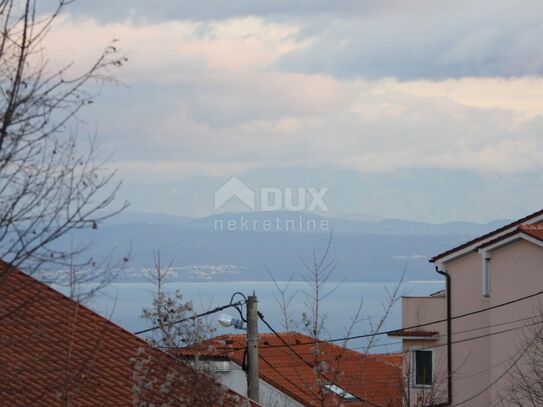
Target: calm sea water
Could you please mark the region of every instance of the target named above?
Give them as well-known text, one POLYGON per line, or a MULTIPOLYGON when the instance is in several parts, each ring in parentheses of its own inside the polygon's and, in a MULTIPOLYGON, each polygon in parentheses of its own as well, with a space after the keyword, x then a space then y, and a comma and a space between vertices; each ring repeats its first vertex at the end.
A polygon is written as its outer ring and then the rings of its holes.
MULTIPOLYGON (((343 337, 361 301, 363 301, 362 316, 364 320, 353 328, 351 335, 363 334, 372 330, 372 322, 378 320, 383 314, 383 305, 386 301, 387 295, 386 291, 395 289, 396 284, 388 282, 356 282, 342 284, 320 304, 325 319, 326 337, 331 338, 343 337)), ((250 295, 254 291, 259 301, 259 309, 264 315, 267 321, 277 330, 282 330, 280 308, 276 300, 278 293, 272 282, 226 282, 216 283, 207 282, 203 283, 170 283, 165 286, 167 291, 181 290, 186 300, 192 300, 195 308, 198 312, 228 303, 233 293, 237 291, 250 295)), ((89 305, 98 312, 132 332, 148 328, 150 323, 140 318, 142 308, 150 305, 153 297, 153 285, 149 283, 113 283, 96 296, 89 305)), ((302 313, 306 310, 308 286, 305 282, 291 282, 288 293, 294 295, 290 310, 296 320, 300 320, 302 313)), ((400 291, 406 295, 426 295, 445 288, 442 281, 412 281, 403 283, 400 291)), ((401 327, 401 300, 393 308, 381 330, 395 329, 401 327)), ((399 349, 398 342, 382 335, 373 351, 382 352, 395 351, 399 349)), ((217 327, 219 333, 235 332, 234 328, 223 328, 212 319, 211 324, 217 327)), ((359 340, 349 344, 352 348, 363 346, 364 342, 359 340)), ((333 283, 327 283, 324 288, 325 292, 337 286, 333 283)), ((265 328, 261 322, 259 329, 264 332, 265 328)), ((236 315, 235 310, 229 310, 230 315, 236 315)), ((305 327, 299 326, 297 330, 303 332, 305 327)))

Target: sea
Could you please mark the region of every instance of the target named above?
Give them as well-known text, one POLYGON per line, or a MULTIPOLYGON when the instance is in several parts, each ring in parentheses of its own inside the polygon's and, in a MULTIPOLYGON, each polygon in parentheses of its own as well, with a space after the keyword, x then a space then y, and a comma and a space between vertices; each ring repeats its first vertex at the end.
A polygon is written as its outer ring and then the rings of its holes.
MULTIPOLYGON (((385 314, 390 295, 398 288, 398 284, 390 282, 347 282, 339 283, 327 282, 322 287, 321 294, 326 296, 320 303, 320 312, 323 319, 323 329, 320 336, 324 339, 334 339, 371 334, 377 330, 383 331, 401 328, 401 299, 395 303, 386 317, 383 324, 379 325, 385 314), (353 325, 353 321, 361 303, 362 305, 357 322, 353 325)), ((229 303, 233 294, 239 292, 245 295, 256 295, 258 299, 258 308, 268 323, 277 331, 285 331, 284 327, 280 303, 281 294, 273 282, 251 281, 238 282, 172 282, 165 285, 165 291, 170 292, 180 290, 185 301, 192 301, 195 312, 203 312, 229 303)), ((144 282, 114 282, 104 288, 93 297, 87 305, 115 323, 132 332, 140 331, 150 327, 150 322, 141 318, 142 309, 151 306, 155 289, 152 283, 144 282)), ((311 286, 305 282, 290 282, 285 293, 286 297, 291 298, 289 309, 293 322, 289 328, 307 334, 307 329, 302 322, 302 314, 309 311, 312 303, 311 294, 311 286)), ((408 281, 401 284, 398 293, 405 296, 416 296, 427 295, 444 289, 444 281, 408 281)), ((400 347, 398 340, 384 335, 373 337, 370 352, 385 353, 398 351, 400 347)), ((223 312, 237 318, 238 314, 233 308, 214 315, 208 319, 209 324, 217 329, 216 334, 235 333, 244 332, 233 328, 224 328, 216 321, 223 312)), ((369 338, 348 341, 347 347, 366 350, 369 338)), ((261 332, 269 331, 261 322, 258 327, 261 332)), ((285 287, 287 282, 277 282, 278 287, 285 287)))

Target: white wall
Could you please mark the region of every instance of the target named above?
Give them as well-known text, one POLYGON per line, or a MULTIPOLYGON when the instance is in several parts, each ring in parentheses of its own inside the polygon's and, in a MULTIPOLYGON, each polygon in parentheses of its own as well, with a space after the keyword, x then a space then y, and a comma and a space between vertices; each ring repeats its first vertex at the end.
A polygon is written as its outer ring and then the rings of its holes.
MULTIPOLYGON (((218 381, 225 386, 243 395, 247 395, 247 386, 245 373, 238 364, 227 361, 214 362, 215 377, 218 381)), ((261 379, 260 380, 260 404, 266 407, 301 407, 304 406, 296 401, 261 379)))

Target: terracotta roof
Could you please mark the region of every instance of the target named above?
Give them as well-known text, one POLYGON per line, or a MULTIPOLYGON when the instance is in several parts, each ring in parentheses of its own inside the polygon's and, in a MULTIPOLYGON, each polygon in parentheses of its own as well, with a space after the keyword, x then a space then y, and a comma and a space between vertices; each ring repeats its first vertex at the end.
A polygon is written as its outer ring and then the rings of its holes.
POLYGON ((543 209, 517 220, 495 230, 476 238, 469 241, 451 249, 437 255, 430 259, 430 262, 434 262, 455 252, 466 248, 476 243, 487 239, 493 236, 505 231, 510 228, 523 224, 532 219, 543 215, 543 209))
POLYGON ((522 224, 517 227, 509 233, 502 235, 481 245, 476 248, 479 249, 483 249, 494 244, 511 237, 523 233, 535 239, 543 241, 543 224, 522 224))
POLYGON ((518 226, 518 230, 530 236, 539 240, 543 241, 543 224, 536 224, 532 225, 532 224, 528 225, 525 224, 518 226))
POLYGON ((433 338, 438 336, 440 332, 434 331, 412 330, 399 330, 392 332, 388 333, 388 336, 393 337, 411 337, 429 339, 433 339, 433 338))
MULTIPOLYGON (((56 406, 69 401, 69 405, 77 407, 90 406, 112 407, 133 406, 134 392, 143 391, 144 398, 158 406, 172 399, 179 400, 175 405, 196 405, 209 389, 218 388, 218 384, 189 367, 186 363, 158 349, 152 347, 136 336, 33 278, 0 262, 0 347, 0 400, 4 406, 56 406), (147 375, 146 383, 154 382, 148 390, 136 385, 138 375, 147 375), (134 361, 143 361, 143 367, 134 370, 134 361), (161 384, 172 383, 171 389, 164 389, 161 384)), ((230 391, 218 405, 234 406, 242 404, 246 400, 230 391)))
MULTIPOLYGON (((324 379, 353 395, 359 400, 349 401, 348 405, 359 406, 401 406, 402 382, 402 354, 375 355, 367 355, 326 342, 318 343, 320 358, 328 367, 324 379)), ((259 368, 260 378, 304 405, 309 406, 318 405, 320 390, 316 384, 318 376, 314 367, 316 358, 315 353, 316 346, 308 336, 293 332, 279 334, 304 360, 302 360, 273 333, 260 334, 259 357, 260 355, 259 368)), ((246 334, 223 335, 206 342, 205 347, 200 349, 181 349, 179 354, 189 356, 197 354, 210 357, 228 355, 233 363, 243 366, 246 343, 246 334)), ((337 405, 346 400, 330 392, 326 397, 325 405, 337 405)))

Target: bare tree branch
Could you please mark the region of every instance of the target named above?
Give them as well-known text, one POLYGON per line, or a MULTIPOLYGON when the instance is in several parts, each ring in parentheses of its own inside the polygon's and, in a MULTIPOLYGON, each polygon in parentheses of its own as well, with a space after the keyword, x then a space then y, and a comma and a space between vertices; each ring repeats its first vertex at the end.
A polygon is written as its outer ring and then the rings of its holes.
POLYGON ((44 41, 53 23, 71 1, 59 0, 49 13, 36 13, 37 0, 2 0, 0 4, 0 26, 2 30, 0 44, 0 258, 17 267, 24 263, 25 270, 31 271, 47 263, 70 263, 68 250, 54 250, 51 244, 70 231, 79 228, 96 228, 100 221, 123 209, 126 203, 115 209, 109 209, 121 184, 114 182, 115 171, 108 171, 98 157, 96 141, 90 138, 85 144, 70 129, 71 124, 77 122, 79 111, 94 102, 96 94, 86 90, 92 85, 115 81, 110 72, 126 62, 126 57, 120 55, 114 41, 107 46, 87 70, 76 73, 72 63, 58 69, 52 69, 46 56, 44 41))

